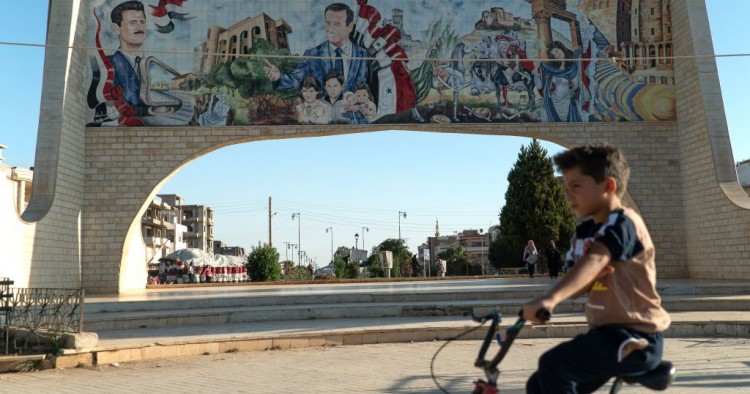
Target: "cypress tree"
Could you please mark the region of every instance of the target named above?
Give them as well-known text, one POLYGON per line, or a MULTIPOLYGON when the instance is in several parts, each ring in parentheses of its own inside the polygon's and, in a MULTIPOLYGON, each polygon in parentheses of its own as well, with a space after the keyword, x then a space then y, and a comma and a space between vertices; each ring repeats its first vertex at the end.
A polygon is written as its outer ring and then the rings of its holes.
POLYGON ((575 228, 575 217, 564 199, 564 190, 561 180, 555 177, 553 165, 546 149, 542 145, 535 139, 527 146, 522 146, 517 159, 508 175, 508 186, 505 196, 505 204, 500 211, 500 235, 490 246, 490 259, 495 267, 518 267, 524 264, 522 259, 524 247, 529 239, 534 241, 541 254, 548 245, 550 240, 556 241, 560 250, 567 248, 570 236, 575 228))

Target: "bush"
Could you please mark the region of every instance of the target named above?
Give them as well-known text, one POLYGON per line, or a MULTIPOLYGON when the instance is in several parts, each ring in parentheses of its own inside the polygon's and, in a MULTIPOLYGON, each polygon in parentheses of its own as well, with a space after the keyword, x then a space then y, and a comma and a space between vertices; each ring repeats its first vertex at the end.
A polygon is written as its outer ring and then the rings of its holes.
POLYGON ((273 281, 278 280, 283 276, 279 262, 279 254, 277 250, 267 244, 263 244, 253 248, 247 259, 246 267, 251 280, 256 282, 265 281, 273 281))

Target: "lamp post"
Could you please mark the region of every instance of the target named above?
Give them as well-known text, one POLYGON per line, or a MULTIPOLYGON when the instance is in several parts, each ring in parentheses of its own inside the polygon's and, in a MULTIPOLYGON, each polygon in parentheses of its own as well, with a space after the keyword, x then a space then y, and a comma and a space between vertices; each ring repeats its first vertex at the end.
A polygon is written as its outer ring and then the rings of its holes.
POLYGON ((284 244, 286 245, 285 254, 285 261, 288 261, 288 251, 290 243, 285 241, 284 244))
POLYGON ((333 240, 333 229, 332 227, 328 227, 327 229, 326 227, 326 233, 329 233, 330 231, 331 237, 331 264, 335 263, 334 262, 333 240))
POLYGON ((487 270, 486 269, 484 259, 484 247, 486 236, 484 235, 484 231, 485 230, 481 229, 479 231, 480 235, 483 235, 481 240, 480 265, 482 269, 482 275, 485 275, 487 270))
POLYGON ((302 260, 301 255, 302 257, 301 250, 301 216, 299 212, 292 214, 292 220, 297 219, 298 223, 298 254, 299 252, 298 259, 298 270, 300 271, 299 275, 301 280, 301 262, 302 260))
MULTIPOLYGON (((294 251, 297 247, 298 249, 298 244, 288 243, 287 248, 287 249, 291 248, 292 252, 292 256, 294 255, 294 251)), ((293 266, 293 261, 292 263, 292 268, 293 266)))
POLYGON ((398 214, 398 226, 399 238, 397 239, 401 240, 401 229, 400 222, 402 217, 405 218, 407 217, 407 213, 404 211, 399 211, 398 214))
POLYGON ((359 234, 357 233, 356 232, 354 236, 355 240, 355 249, 358 249, 358 244, 359 234))
POLYGON ((365 232, 369 232, 369 228, 367 227, 362 227, 362 232, 361 230, 363 242, 363 249, 366 250, 365 243, 365 232))

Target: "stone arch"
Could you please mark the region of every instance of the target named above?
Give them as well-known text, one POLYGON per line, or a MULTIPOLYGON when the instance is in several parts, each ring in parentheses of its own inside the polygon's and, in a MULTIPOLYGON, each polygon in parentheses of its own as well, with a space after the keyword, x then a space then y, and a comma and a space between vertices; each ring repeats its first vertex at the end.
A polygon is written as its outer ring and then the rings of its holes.
MULTIPOLYGON (((646 122, 642 123, 577 124, 562 128, 559 124, 536 124, 533 133, 514 124, 496 125, 466 124, 459 130, 449 125, 433 125, 395 127, 391 125, 376 127, 372 125, 342 129, 320 126, 287 126, 285 130, 271 127, 251 130, 228 127, 211 129, 211 135, 199 135, 186 130, 125 128, 102 128, 87 134, 86 156, 93 163, 108 163, 104 171, 104 165, 96 164, 86 171, 88 182, 85 205, 89 208, 83 219, 90 225, 83 229, 83 237, 89 241, 83 251, 83 259, 98 270, 84 270, 81 275, 84 287, 96 292, 122 291, 143 288, 145 284, 145 268, 137 250, 143 251, 142 241, 135 235, 140 234, 140 219, 150 201, 169 177, 194 159, 229 145, 266 140, 335 135, 387 130, 391 129, 504 136, 508 135, 542 139, 565 146, 605 139, 622 146, 627 151, 637 152, 634 157, 665 152, 659 162, 633 160, 633 178, 630 189, 634 201, 647 219, 655 234, 660 234, 675 223, 665 217, 680 217, 679 195, 663 195, 654 187, 667 185, 671 189, 679 189, 679 167, 665 164, 677 162, 677 152, 670 149, 669 139, 663 137, 675 126, 661 122, 646 122), (132 156, 129 149, 139 145, 158 146, 170 145, 177 147, 167 152, 148 150, 132 156), (124 147, 122 154, 112 152, 105 147, 113 142, 124 147), (118 210, 111 211, 113 199, 117 202, 118 210), (645 146, 652 153, 642 153, 645 146), (113 278, 105 283, 101 277, 113 278), (99 176, 106 171, 110 176, 99 176), (106 257, 116 250, 115 256, 106 257)), ((688 274, 680 262, 686 257, 679 243, 674 243, 660 263, 660 274, 667 277, 680 277, 688 274)), ((655 235, 655 239, 661 244, 672 242, 655 235)))
POLYGON ((32 240, 22 246, 31 263, 28 287, 83 287, 90 292, 119 292, 143 288, 145 284, 130 281, 135 272, 127 258, 133 239, 130 226, 153 191, 173 172, 198 156, 231 144, 273 139, 335 135, 392 129, 454 133, 508 135, 540 138, 565 146, 604 139, 624 147, 634 167, 629 189, 648 223, 659 252, 659 276, 681 278, 750 279, 750 266, 745 264, 750 226, 750 199, 738 184, 728 133, 712 46, 705 41, 708 28, 706 8, 684 0, 673 0, 672 14, 675 20, 673 50, 680 58, 674 61, 676 121, 654 122, 439 124, 334 127, 330 126, 275 126, 195 128, 87 128, 81 102, 86 103, 84 66, 88 60, 86 50, 67 49, 69 42, 84 42, 85 22, 79 2, 51 2, 46 61, 32 198, 22 218, 36 226, 32 240), (175 149, 165 151, 151 147, 174 144, 175 149))

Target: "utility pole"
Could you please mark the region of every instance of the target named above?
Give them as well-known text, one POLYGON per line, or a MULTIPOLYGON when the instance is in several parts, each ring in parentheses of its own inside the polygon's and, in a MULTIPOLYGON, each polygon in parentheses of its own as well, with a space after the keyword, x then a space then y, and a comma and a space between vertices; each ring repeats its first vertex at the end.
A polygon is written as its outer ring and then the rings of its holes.
POLYGON ((301 243, 301 216, 299 212, 292 214, 292 220, 297 219, 298 223, 298 269, 301 269, 302 256, 301 243))
POLYGON ((406 212, 399 211, 398 214, 398 231, 399 235, 398 239, 401 240, 401 228, 400 224, 402 216, 404 218, 408 217, 406 212))
POLYGON ((327 227, 326 230, 327 234, 330 230, 331 238, 331 263, 329 264, 333 265, 334 263, 334 259, 333 240, 333 227, 327 227))
POLYGON ((369 228, 367 227, 362 227, 362 232, 363 248, 361 249, 366 250, 367 250, 365 246, 365 232, 369 232, 369 228))
POLYGON ((272 238, 272 200, 271 196, 269 196, 268 201, 268 227, 269 247, 273 247, 272 238))

